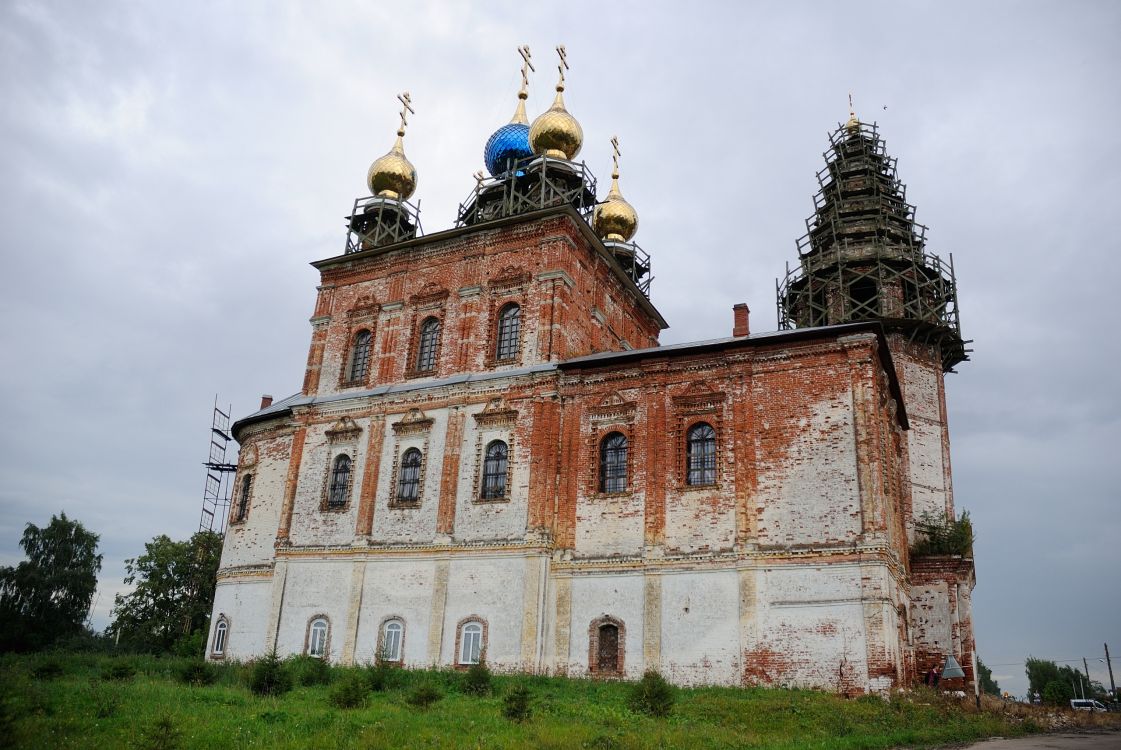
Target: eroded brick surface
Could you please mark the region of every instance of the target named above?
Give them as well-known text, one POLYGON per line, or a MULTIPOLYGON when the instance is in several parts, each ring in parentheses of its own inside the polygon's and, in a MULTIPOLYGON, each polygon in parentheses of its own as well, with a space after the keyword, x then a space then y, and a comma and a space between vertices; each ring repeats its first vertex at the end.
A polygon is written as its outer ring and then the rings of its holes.
POLYGON ((383 624, 391 618, 404 623, 403 662, 416 666, 459 663, 464 624, 478 622, 484 631, 486 658, 494 669, 582 675, 595 672, 597 622, 619 624, 622 673, 633 678, 654 667, 678 683, 799 685, 856 693, 907 682, 938 654, 972 652, 971 563, 917 564, 909 559, 908 534, 916 511, 952 507, 942 375, 931 353, 862 325, 646 352, 613 360, 573 361, 582 355, 656 346, 661 319, 570 213, 558 212, 530 221, 445 233, 408 247, 323 261, 302 397, 237 425, 242 451, 239 475, 254 477, 249 514, 227 532, 214 611, 230 625, 226 658, 257 657, 274 644, 282 654, 304 652, 311 618, 330 620, 329 658, 344 662, 373 660, 383 624), (688 430, 703 421, 716 432, 715 483, 689 485, 686 446, 688 430), (627 480, 622 492, 600 491, 600 441, 615 431, 627 436, 627 480), (495 361, 496 314, 510 301, 521 305, 520 350, 512 361, 495 361), (508 445, 502 496, 482 497, 485 450, 495 440, 508 445), (434 371, 416 372, 417 331, 428 317, 439 319, 442 331, 434 371), (400 498, 403 454, 414 447, 423 456, 416 501, 400 498), (344 503, 328 504, 331 466, 344 453, 352 466, 344 503), (349 378, 354 335, 364 329, 372 334, 369 367, 357 380, 349 378))

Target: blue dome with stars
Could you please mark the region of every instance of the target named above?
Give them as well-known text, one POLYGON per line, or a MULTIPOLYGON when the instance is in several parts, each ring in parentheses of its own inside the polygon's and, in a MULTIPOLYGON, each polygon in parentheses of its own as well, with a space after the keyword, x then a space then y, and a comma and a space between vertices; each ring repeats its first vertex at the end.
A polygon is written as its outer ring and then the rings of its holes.
POLYGON ((484 162, 491 175, 496 177, 508 170, 508 166, 511 161, 533 157, 533 152, 529 144, 529 125, 518 122, 511 122, 501 127, 490 136, 484 148, 484 162))

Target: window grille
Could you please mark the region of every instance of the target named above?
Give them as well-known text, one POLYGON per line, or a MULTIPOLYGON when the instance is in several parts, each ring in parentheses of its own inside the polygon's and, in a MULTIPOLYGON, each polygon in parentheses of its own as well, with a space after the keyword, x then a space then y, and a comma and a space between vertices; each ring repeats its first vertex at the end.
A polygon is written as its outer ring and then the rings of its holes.
POLYGON ((711 425, 702 422, 693 426, 688 432, 687 441, 687 484, 695 486, 716 484, 716 434, 711 425))
POLYGON ((419 373, 435 370, 440 331, 440 321, 434 317, 429 317, 422 324, 420 333, 416 364, 416 369, 419 373))
POLYGON ((498 499, 506 496, 506 484, 508 465, 508 447, 506 443, 500 440, 494 440, 487 445, 485 453, 481 493, 482 499, 498 499))
POLYGON ((520 308, 516 303, 511 303, 502 308, 499 314, 498 323, 498 334, 496 354, 497 361, 514 359, 518 354, 520 346, 520 308))
POLYGON ((422 458, 421 452, 415 448, 408 448, 402 456, 399 471, 397 498, 399 502, 417 502, 419 498, 420 473, 422 458))
POLYGON ((349 381, 361 381, 365 378, 370 357, 370 353, 371 335, 369 331, 363 330, 355 336, 352 348, 351 363, 349 371, 349 381))
POLYGON ((341 454, 336 459, 332 470, 329 488, 327 507, 332 508, 341 508, 347 504, 351 469, 351 458, 345 454, 341 454))
POLYGON ((600 448, 600 460, 599 491, 605 493, 625 492, 627 488, 627 438, 619 432, 612 432, 601 441, 600 448))
POLYGON ((247 518, 252 475, 245 475, 242 480, 238 502, 236 520, 243 521, 247 518))

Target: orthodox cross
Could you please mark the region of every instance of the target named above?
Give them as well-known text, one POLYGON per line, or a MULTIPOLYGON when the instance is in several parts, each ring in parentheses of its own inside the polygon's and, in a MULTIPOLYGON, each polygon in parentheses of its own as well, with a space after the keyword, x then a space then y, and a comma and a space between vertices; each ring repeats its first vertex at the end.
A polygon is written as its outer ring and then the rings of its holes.
POLYGON ((518 51, 523 60, 523 64, 521 69, 522 85, 520 94, 527 94, 528 84, 528 71, 536 71, 531 62, 531 55, 529 45, 524 45, 518 48, 518 51))
POLYGON ((559 75, 558 90, 563 90, 565 79, 565 70, 569 69, 566 57, 566 51, 564 45, 558 45, 556 50, 560 59, 560 63, 558 66, 559 75))
POLYGON ((617 136, 613 136, 610 141, 613 148, 613 177, 618 177, 619 169, 619 158, 621 154, 619 147, 619 142, 617 136))
POLYGON ((850 112, 850 119, 856 119, 856 117, 853 102, 853 97, 851 92, 849 92, 848 97, 850 112))
POLYGON ((403 136, 407 125, 407 113, 415 114, 415 110, 411 107, 411 94, 407 91, 397 96, 403 107, 400 113, 400 124, 398 134, 403 136))

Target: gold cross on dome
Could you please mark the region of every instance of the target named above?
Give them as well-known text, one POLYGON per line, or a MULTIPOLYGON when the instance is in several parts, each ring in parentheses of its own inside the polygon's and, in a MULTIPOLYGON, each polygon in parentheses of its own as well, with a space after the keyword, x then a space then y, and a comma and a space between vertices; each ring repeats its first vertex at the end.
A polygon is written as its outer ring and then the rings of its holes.
POLYGON ((619 148, 619 142, 617 136, 613 136, 610 141, 613 148, 613 176, 618 176, 619 166, 619 157, 621 156, 621 152, 619 148))
POLYGON ((521 69, 522 84, 521 93, 526 95, 528 87, 528 71, 536 71, 531 62, 531 55, 529 45, 523 45, 517 49, 524 62, 521 69))
POLYGON ((407 123, 407 113, 415 114, 415 110, 411 107, 411 94, 407 91, 397 96, 402 105, 402 109, 400 113, 400 119, 399 134, 403 136, 407 123))
POLYGON ((563 86, 565 79, 565 70, 569 69, 566 57, 566 51, 564 45, 558 45, 556 50, 560 59, 560 63, 558 66, 559 76, 560 74, 558 86, 563 86))
POLYGON ((853 102, 853 97, 851 92, 849 92, 848 97, 850 112, 850 118, 855 118, 855 114, 853 102))

